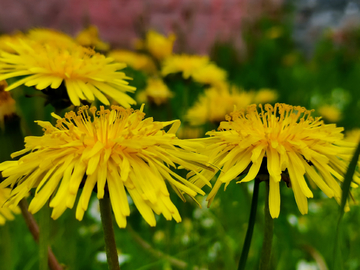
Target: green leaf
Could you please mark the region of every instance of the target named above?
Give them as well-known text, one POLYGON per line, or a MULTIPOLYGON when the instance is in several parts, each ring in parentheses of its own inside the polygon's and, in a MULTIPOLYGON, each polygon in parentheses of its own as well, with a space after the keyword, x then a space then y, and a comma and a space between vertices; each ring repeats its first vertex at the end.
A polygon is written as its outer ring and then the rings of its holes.
POLYGON ((350 188, 354 173, 355 173, 356 168, 358 161, 358 160, 360 153, 360 141, 353 156, 350 163, 343 182, 342 187, 342 195, 340 207, 340 213, 337 225, 335 236, 333 256, 333 269, 342 269, 341 261, 342 260, 337 258, 341 257, 340 249, 339 245, 341 221, 344 214, 344 210, 345 208, 346 202, 350 193, 350 188))
POLYGON ((347 199, 350 193, 350 187, 356 168, 358 161, 358 160, 360 153, 360 141, 350 163, 343 182, 342 187, 342 195, 340 207, 340 220, 344 214, 344 210, 347 199))

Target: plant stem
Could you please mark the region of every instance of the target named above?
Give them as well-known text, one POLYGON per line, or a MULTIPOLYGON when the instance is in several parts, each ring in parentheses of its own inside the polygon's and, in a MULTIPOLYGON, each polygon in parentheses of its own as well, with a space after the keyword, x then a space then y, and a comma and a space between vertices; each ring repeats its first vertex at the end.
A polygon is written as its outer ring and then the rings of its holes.
POLYGON ((259 185, 260 181, 256 179, 254 181, 254 187, 252 200, 250 213, 247 232, 246 233, 245 241, 244 242, 241 256, 238 267, 238 270, 244 270, 245 268, 248 255, 250 247, 253 231, 255 223, 257 208, 258 201, 259 185))
POLYGON ((270 180, 266 181, 265 180, 266 186, 266 190, 265 203, 264 212, 265 218, 264 216, 265 221, 264 228, 264 236, 262 249, 261 254, 260 265, 259 269, 262 270, 266 270, 270 269, 271 253, 273 234, 273 220, 270 214, 269 207, 269 182, 270 180))
MULTIPOLYGON (((37 244, 39 241, 39 228, 34 218, 30 212, 28 210, 28 204, 25 198, 19 202, 19 206, 21 210, 24 219, 28 228, 34 239, 37 244)), ((58 262, 50 247, 49 246, 47 251, 48 255, 48 264, 50 269, 53 270, 61 270, 63 269, 61 265, 58 262)))
POLYGON ((145 250, 151 254, 156 258, 168 261, 169 263, 177 268, 182 269, 187 269, 188 267, 188 263, 184 261, 178 259, 162 252, 162 251, 158 250, 154 248, 146 241, 128 224, 127 229, 135 241, 145 250))
POLYGON ((101 219, 104 233, 105 247, 107 257, 108 265, 109 270, 120 270, 116 245, 112 221, 110 199, 108 195, 106 195, 103 197, 104 198, 99 200, 100 208, 101 219))
POLYGON ((49 223, 50 213, 49 208, 46 204, 41 210, 39 214, 40 215, 39 220, 40 233, 39 236, 39 269, 42 270, 48 270, 48 256, 47 252, 49 245, 49 223))

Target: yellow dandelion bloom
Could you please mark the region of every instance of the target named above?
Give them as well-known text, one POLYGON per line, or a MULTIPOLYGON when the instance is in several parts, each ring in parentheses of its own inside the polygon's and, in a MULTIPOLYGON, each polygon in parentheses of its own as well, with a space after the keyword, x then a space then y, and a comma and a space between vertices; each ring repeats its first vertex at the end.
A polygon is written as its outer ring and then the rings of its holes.
POLYGON ((0 51, 6 51, 4 52, 14 53, 16 52, 9 43, 17 42, 18 38, 25 36, 21 33, 18 33, 14 35, 0 35, 0 51))
POLYGON ((109 52, 108 57, 110 57, 116 60, 116 61, 124 63, 136 70, 142 71, 146 73, 151 74, 155 73, 157 71, 156 66, 153 60, 148 55, 136 53, 131 51, 125 50, 114 50, 109 52))
POLYGON ((109 44, 103 41, 99 38, 99 32, 97 27, 93 25, 92 25, 87 28, 83 30, 77 35, 75 39, 80 45, 88 47, 92 47, 100 51, 105 51, 109 50, 110 46, 109 44))
POLYGON ((254 103, 258 104, 271 103, 277 100, 278 98, 278 93, 274 90, 266 88, 262 88, 257 91, 255 96, 254 99, 254 103))
POLYGON ((144 49, 150 52, 153 56, 159 60, 162 60, 172 54, 173 46, 176 36, 173 34, 171 34, 167 37, 153 30, 149 30, 146 35, 146 38, 143 44, 144 46, 143 50, 144 49))
POLYGON ((356 128, 351 130, 350 130, 345 133, 345 140, 351 142, 355 143, 359 143, 360 139, 360 128, 356 128))
MULTIPOLYGON (((341 188, 339 184, 343 179, 349 162, 355 149, 355 144, 343 142, 343 128, 338 127, 334 124, 325 124, 318 118, 312 118, 311 111, 299 106, 292 106, 285 104, 277 104, 273 107, 267 103, 264 107, 260 105, 260 113, 256 105, 251 105, 241 110, 235 110, 227 117, 227 121, 221 122, 218 131, 212 131, 207 133, 211 138, 206 138, 208 145, 206 152, 210 157, 210 162, 222 170, 214 186, 207 199, 210 204, 221 185, 225 182, 225 187, 241 174, 245 175, 238 183, 247 182, 254 179, 260 174, 267 174, 270 188, 269 195, 269 208, 272 218, 278 218, 280 211, 280 181, 282 180, 293 189, 295 200, 301 213, 305 215, 308 211, 308 203, 307 198, 312 198, 313 194, 309 187, 307 182, 313 181, 329 198, 333 197, 339 202, 341 195, 341 188)), ((202 172, 203 176, 209 179, 214 176, 214 173, 202 172)), ((195 175, 192 179, 200 186, 204 184, 195 175)), ((353 179, 359 184, 359 173, 357 172, 353 179)))
POLYGON ((168 57, 164 60, 162 70, 161 72, 163 76, 166 76, 173 73, 177 73, 181 72, 184 79, 188 79, 194 75, 198 70, 203 68, 207 66, 210 62, 208 57, 204 56, 190 55, 183 54, 181 55, 173 55, 168 57))
POLYGON ((8 204, 7 202, 10 197, 10 195, 11 189, 7 188, 0 187, 0 225, 1 225, 5 224, 6 220, 11 220, 15 219, 14 214, 18 214, 21 212, 19 207, 13 204, 8 204))
POLYGON ((154 103, 158 106, 162 104, 167 103, 168 100, 173 97, 173 94, 169 89, 162 79, 156 78, 148 78, 147 81, 147 85, 144 91, 141 92, 145 94, 143 94, 146 100, 142 102, 149 102, 154 103))
POLYGON ((234 105, 239 108, 243 108, 253 103, 254 97, 255 96, 254 92, 247 92, 240 89, 234 86, 231 87, 227 85, 220 88, 213 87, 205 90, 204 94, 200 96, 198 101, 186 112, 185 118, 192 126, 202 125, 207 122, 218 123, 223 120, 224 116, 229 113, 234 109, 234 105))
POLYGON ((195 81, 204 84, 209 84, 215 86, 223 84, 226 81, 227 77, 227 72, 213 63, 209 63, 209 64, 195 71, 192 76, 194 80, 195 81))
POLYGON ((42 28, 34 28, 36 29, 32 29, 26 34, 26 38, 36 41, 43 44, 47 44, 49 43, 53 44, 57 46, 64 46, 68 47, 77 46, 77 44, 75 40, 71 37, 66 34, 52 29, 42 28))
POLYGON ((118 71, 127 65, 120 63, 114 63, 112 58, 108 58, 85 47, 77 46, 66 47, 59 44, 59 46, 53 43, 49 44, 30 40, 21 40, 17 43, 13 43, 12 47, 17 53, 0 52, 0 80, 22 76, 22 78, 9 86, 6 90, 9 91, 21 85, 32 86, 39 90, 43 90, 49 87, 53 89, 59 88, 63 82, 70 100, 75 106, 80 106, 80 100, 94 101, 96 97, 105 105, 110 105, 106 95, 112 98, 124 107, 130 107, 130 104, 135 104, 135 100, 128 96, 125 92, 128 91, 132 92, 136 89, 128 85, 127 79, 131 79, 122 72, 118 71))
POLYGON ((53 209, 52 218, 56 219, 68 208, 72 208, 75 203, 79 189, 82 185, 82 190, 76 209, 76 219, 82 220, 84 213, 87 209, 92 192, 96 187, 98 199, 102 199, 108 191, 115 218, 119 227, 126 227, 126 217, 131 215, 126 192, 130 195, 143 218, 152 226, 156 225, 154 213, 161 214, 168 220, 174 219, 180 223, 181 218, 177 209, 171 201, 166 182, 172 187, 181 198, 185 200, 183 194, 187 194, 193 198, 199 193, 204 194, 202 190, 168 168, 178 165, 189 170, 198 170, 198 164, 203 164, 207 161, 207 157, 196 153, 199 147, 203 147, 202 143, 178 139, 175 134, 180 124, 179 120, 164 122, 156 122, 151 118, 144 118, 143 107, 138 111, 113 105, 111 110, 106 110, 101 106, 99 112, 95 107, 89 108, 85 106, 79 109, 78 113, 72 112, 65 114, 65 118, 52 114, 58 121, 55 127, 50 122, 36 121, 45 131, 43 136, 30 136, 25 138, 25 149, 11 155, 13 157, 22 156, 18 161, 7 161, 0 164, 0 170, 5 179, 0 186, 13 188, 11 195, 11 202, 18 203, 32 188, 36 188, 34 197, 29 206, 29 211, 35 213, 50 199, 50 205, 53 209), (165 126, 169 131, 164 131, 165 126))
POLYGON ((335 106, 331 105, 324 105, 318 108, 318 110, 319 114, 326 120, 330 122, 337 122, 342 119, 342 114, 340 110, 335 106))

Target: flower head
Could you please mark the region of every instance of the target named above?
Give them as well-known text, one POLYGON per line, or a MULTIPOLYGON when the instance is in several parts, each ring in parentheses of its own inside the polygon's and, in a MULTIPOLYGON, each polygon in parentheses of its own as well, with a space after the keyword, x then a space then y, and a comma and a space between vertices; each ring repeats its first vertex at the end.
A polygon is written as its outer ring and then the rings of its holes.
POLYGON ((213 63, 210 62, 209 64, 201 68, 195 72, 194 72, 192 76, 194 80, 195 81, 204 84, 209 84, 215 86, 224 84, 227 78, 227 72, 213 63))
POLYGON ((73 208, 80 187, 83 186, 76 210, 76 218, 81 220, 87 208, 92 191, 96 188, 98 198, 102 199, 108 190, 118 227, 126 227, 126 217, 130 215, 130 210, 127 199, 126 191, 131 197, 144 219, 152 226, 156 225, 154 213, 163 215, 168 220, 175 219, 178 223, 181 219, 176 206, 171 202, 165 179, 181 198, 185 200, 183 194, 187 194, 194 198, 198 193, 204 194, 202 190, 168 168, 179 166, 192 170, 198 170, 198 164, 206 163, 207 157, 196 153, 197 149, 203 145, 196 142, 178 139, 175 134, 180 124, 178 120, 166 122, 154 122, 152 118, 144 118, 143 107, 139 112, 117 106, 113 106, 111 110, 105 110, 102 106, 98 112, 95 107, 89 109, 84 106, 76 113, 71 111, 62 118, 54 114, 52 115, 58 119, 55 127, 48 122, 36 121, 45 131, 43 136, 35 137, 31 136, 25 138, 25 149, 13 154, 12 157, 23 155, 18 161, 7 161, 0 164, 0 170, 5 178, 0 187, 12 186, 11 201, 18 203, 32 188, 36 188, 35 194, 29 206, 29 211, 35 213, 51 198, 50 205, 53 209, 52 216, 55 220, 68 208, 73 208), (162 129, 168 127, 167 133, 162 129))
POLYGON ((224 87, 220 87, 218 88, 212 87, 205 90, 204 94, 200 96, 198 100, 186 113, 185 118, 192 125, 202 125, 207 122, 218 123, 223 120, 224 116, 232 111, 235 105, 239 108, 243 108, 249 105, 253 102, 255 96, 254 92, 248 92, 241 90, 234 86, 231 87, 225 84, 224 87))
POLYGON ((345 136, 344 140, 345 139, 347 141, 355 143, 359 143, 360 139, 360 129, 358 128, 357 128, 350 130, 346 131, 345 136))
MULTIPOLYGON (((299 106, 292 106, 285 104, 277 104, 273 107, 267 103, 265 106, 259 105, 260 113, 256 105, 251 105, 241 110, 235 110, 227 117, 227 121, 221 122, 218 131, 212 131, 207 133, 210 137, 208 141, 207 153, 210 157, 210 162, 222 170, 208 198, 210 204, 223 182, 227 185, 241 174, 247 175, 238 182, 245 182, 253 180, 261 174, 267 174, 270 188, 269 195, 269 205, 271 217, 275 218, 279 216, 280 208, 280 185, 281 180, 285 181, 293 190, 296 202, 301 213, 305 214, 308 210, 307 198, 312 198, 313 194, 307 183, 312 181, 329 197, 334 197, 338 202, 341 197, 341 189, 338 181, 343 181, 343 177, 347 169, 348 163, 354 151, 355 145, 343 141, 342 129, 332 124, 325 125, 319 118, 312 118, 311 111, 299 106)), ((203 176, 210 179, 215 173, 203 172, 203 176)), ((195 175, 192 180, 197 182, 201 186, 201 180, 195 175)), ((359 173, 353 178, 359 183, 359 173)))
POLYGON ((92 25, 87 28, 83 30, 76 36, 76 40, 80 45, 88 47, 93 47, 97 50, 101 51, 105 51, 109 50, 110 46, 109 44, 103 41, 99 38, 99 32, 97 27, 93 25, 92 25))
POLYGON ((145 102, 149 102, 154 103, 158 106, 165 103, 171 98, 173 97, 173 94, 162 80, 158 78, 148 78, 147 83, 147 87, 146 85, 145 91, 140 92, 138 96, 138 100, 140 103, 145 102))
POLYGON ((333 105, 324 105, 318 108, 318 110, 319 114, 326 120, 332 122, 337 122, 342 119, 342 114, 338 107, 337 107, 333 105))
POLYGON ((254 99, 254 103, 257 104, 271 103, 276 101, 278 98, 278 93, 274 90, 266 88, 260 88, 256 93, 254 99))
POLYGON ((78 46, 77 45, 76 41, 71 37, 66 34, 52 29, 42 28, 34 28, 36 29, 31 29, 26 35, 25 37, 30 40, 36 41, 43 44, 48 44, 50 43, 57 46, 68 47, 78 46))
POLYGON ((126 79, 131 79, 122 72, 118 71, 127 65, 120 63, 114 63, 112 58, 108 58, 87 48, 78 45, 70 46, 66 46, 61 43, 47 43, 27 39, 23 39, 10 44, 16 53, 0 52, 0 80, 23 76, 23 77, 9 86, 6 90, 11 90, 21 85, 34 86, 39 90, 43 90, 47 88, 56 89, 60 87, 63 81, 70 100, 75 106, 80 106, 80 100, 94 101, 95 97, 108 106, 109 102, 105 94, 112 98, 124 107, 128 107, 136 102, 124 92, 129 91, 135 91, 134 87, 128 86, 126 79))
POLYGON ((171 34, 167 37, 153 30, 151 30, 147 32, 146 36, 145 41, 141 41, 137 43, 137 49, 144 49, 148 51, 152 55, 159 60, 162 60, 172 54, 173 46, 176 36, 173 34, 171 34))
POLYGON ((20 212, 20 208, 17 206, 11 203, 7 203, 7 202, 10 197, 10 195, 11 189, 7 188, 0 187, 0 225, 1 225, 5 224, 6 220, 12 220, 15 218, 13 214, 19 214, 20 212))
POLYGON ((173 55, 168 57, 164 60, 162 70, 162 74, 163 76, 167 76, 169 74, 181 72, 183 76, 184 79, 188 79, 201 69, 206 67, 210 62, 208 57, 206 56, 188 55, 184 54, 182 55, 173 55))
POLYGON ((24 37, 23 33, 18 33, 14 35, 0 35, 0 51, 5 51, 10 53, 14 53, 16 52, 12 47, 12 46, 8 44, 10 44, 17 41, 19 38, 20 37, 24 37))
POLYGON ((151 58, 150 56, 144 54, 136 53, 131 51, 125 50, 114 50, 109 52, 108 56, 116 60, 116 61, 124 63, 136 70, 143 71, 143 72, 151 74, 156 72, 156 67, 154 62, 151 58))

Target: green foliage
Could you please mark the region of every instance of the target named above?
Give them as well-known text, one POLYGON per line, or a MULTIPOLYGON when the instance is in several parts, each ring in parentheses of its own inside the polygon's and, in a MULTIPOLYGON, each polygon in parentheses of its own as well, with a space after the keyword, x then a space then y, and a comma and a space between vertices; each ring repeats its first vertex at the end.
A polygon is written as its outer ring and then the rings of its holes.
MULTIPOLYGON (((217 44, 212 51, 212 59, 228 72, 229 81, 248 90, 266 88, 276 89, 279 94, 279 102, 305 106, 309 109, 315 109, 324 104, 334 104, 342 111, 343 117, 337 124, 347 129, 359 127, 360 103, 358 97, 360 82, 360 30, 349 30, 347 42, 336 44, 331 35, 324 35, 317 45, 312 57, 308 58, 294 46, 291 36, 291 23, 265 19, 249 27, 244 34, 246 52, 240 55, 230 45, 217 44)), ((184 203, 171 191, 171 198, 181 214, 183 222, 178 224, 174 221, 166 221, 162 216, 158 218, 156 227, 152 228, 147 225, 133 204, 127 229, 119 229, 114 222, 117 245, 123 261, 122 270, 178 269, 235 269, 239 260, 247 226, 252 194, 251 183, 237 185, 233 180, 224 192, 220 190, 210 208, 207 208, 203 197, 198 198, 204 208, 191 201, 184 203)), ((274 222, 274 233, 272 263, 275 270, 295 269, 301 260, 330 265, 333 258, 332 250, 335 230, 338 218, 338 206, 334 200, 324 200, 325 195, 318 190, 314 190, 314 197, 309 204, 309 214, 302 217, 297 208, 292 191, 284 183, 281 187, 281 215, 274 222)), ((50 242, 55 255, 68 269, 102 270, 107 268, 106 263, 100 259, 104 251, 103 235, 100 222, 95 218, 99 215, 96 209, 97 200, 94 193, 92 200, 95 206, 88 210, 80 223, 75 218, 75 209, 67 210, 58 220, 50 222, 50 242)), ((0 228, 0 264, 4 270, 39 269, 38 248, 20 215, 0 228)), ((187 108, 194 104, 204 87, 191 80, 183 80, 179 74, 171 74, 165 78, 165 82, 174 93, 174 98, 166 105, 145 104, 146 115, 162 121, 182 118, 187 108)), ((352 205, 350 212, 345 214, 342 224, 340 242, 344 269, 359 269, 360 239, 360 205, 352 205)), ((36 119, 50 120, 51 105, 44 107, 45 99, 38 96, 28 99, 24 94, 35 95, 39 92, 24 87, 14 92, 22 120, 22 126, 24 135, 40 135, 42 130, 32 121, 36 119)), ((257 269, 260 256, 264 227, 262 208, 265 196, 264 186, 260 185, 259 209, 246 269, 257 269)), ((146 87, 146 75, 128 67, 124 72, 135 79, 130 83, 141 90, 146 87)), ((355 201, 359 199, 359 191, 354 192, 355 201)), ((204 188, 206 194, 211 190, 204 188)), ((213 124, 206 124, 214 128, 213 124)))

